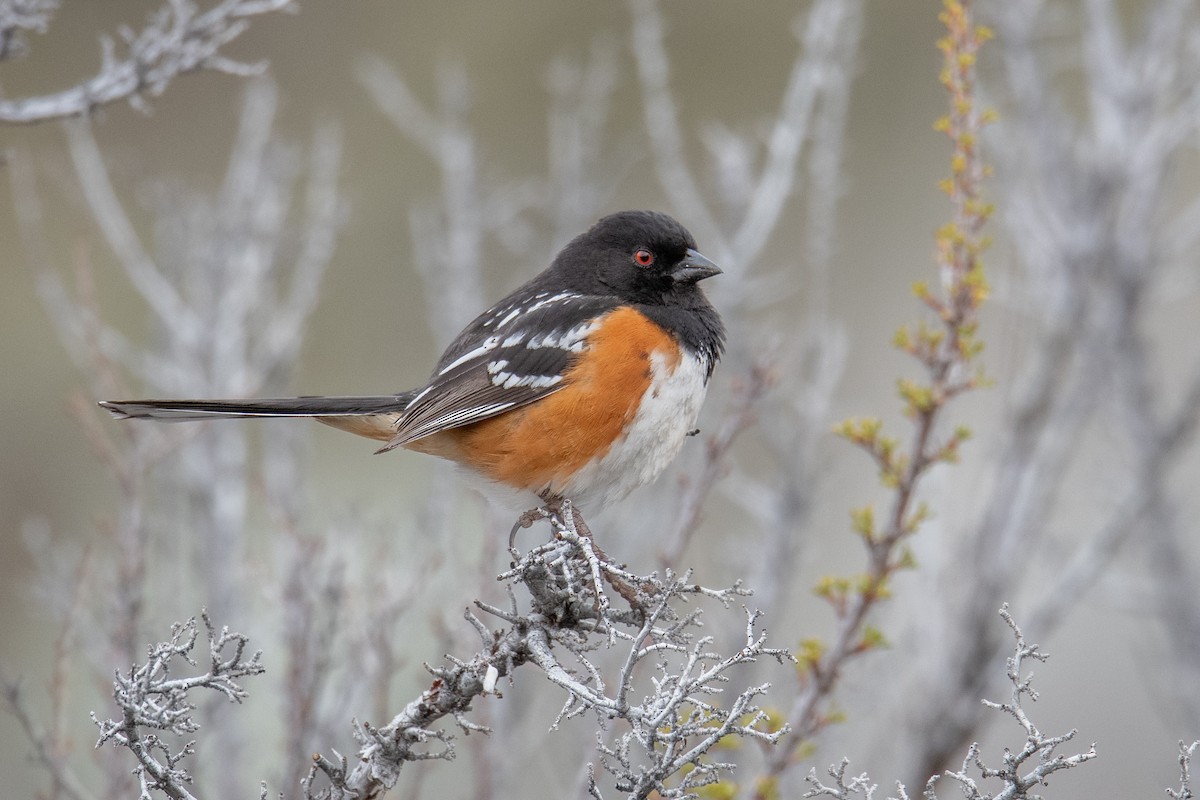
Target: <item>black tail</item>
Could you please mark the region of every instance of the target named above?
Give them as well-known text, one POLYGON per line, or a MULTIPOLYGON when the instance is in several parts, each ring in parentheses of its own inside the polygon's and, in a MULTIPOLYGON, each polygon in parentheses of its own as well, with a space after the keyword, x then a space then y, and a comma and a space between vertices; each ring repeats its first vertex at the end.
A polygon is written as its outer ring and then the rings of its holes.
POLYGON ((306 397, 239 400, 166 400, 102 401, 98 403, 119 419, 136 418, 163 421, 178 421, 223 418, 361 416, 402 412, 413 398, 413 392, 396 395, 350 397, 306 397))

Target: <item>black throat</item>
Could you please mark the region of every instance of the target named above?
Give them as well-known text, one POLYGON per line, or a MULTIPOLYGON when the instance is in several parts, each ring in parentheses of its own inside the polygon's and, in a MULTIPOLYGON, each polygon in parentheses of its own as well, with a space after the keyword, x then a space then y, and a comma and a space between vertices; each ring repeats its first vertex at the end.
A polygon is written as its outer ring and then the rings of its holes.
POLYGON ((718 313, 699 290, 693 287, 693 291, 688 292, 674 302, 666 304, 637 304, 636 308, 672 334, 684 348, 704 361, 706 369, 706 377, 710 377, 723 350, 725 332, 723 324, 718 313))

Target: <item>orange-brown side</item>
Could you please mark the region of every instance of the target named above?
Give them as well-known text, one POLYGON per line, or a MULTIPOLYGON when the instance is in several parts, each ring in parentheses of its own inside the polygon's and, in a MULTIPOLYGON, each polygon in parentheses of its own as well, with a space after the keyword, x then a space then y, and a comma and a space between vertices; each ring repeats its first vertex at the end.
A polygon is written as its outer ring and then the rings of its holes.
POLYGON ((637 413, 638 404, 652 381, 651 354, 656 352, 667 359, 665 366, 674 370, 681 356, 678 346, 669 334, 632 307, 621 307, 605 316, 602 325, 587 338, 587 350, 566 370, 562 389, 526 406, 468 426, 443 431, 405 445, 409 449, 432 454, 466 464, 495 481, 520 489, 538 489, 553 482, 560 483, 595 458, 603 456, 637 413))
POLYGON ((315 417, 317 421, 335 428, 361 436, 387 442, 395 436, 398 414, 380 414, 378 415, 366 415, 315 417))

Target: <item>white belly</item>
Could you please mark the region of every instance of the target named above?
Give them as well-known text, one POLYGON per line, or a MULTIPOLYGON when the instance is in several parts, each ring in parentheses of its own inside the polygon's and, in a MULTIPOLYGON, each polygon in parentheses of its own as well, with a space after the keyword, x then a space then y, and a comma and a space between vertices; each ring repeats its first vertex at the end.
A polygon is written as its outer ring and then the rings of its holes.
POLYGON ((605 455, 578 471, 567 485, 555 489, 586 511, 595 511, 621 499, 633 490, 657 478, 679 451, 688 433, 693 430, 706 392, 707 370, 701 359, 685 355, 673 370, 658 352, 651 354, 651 380, 636 414, 620 437, 605 455))

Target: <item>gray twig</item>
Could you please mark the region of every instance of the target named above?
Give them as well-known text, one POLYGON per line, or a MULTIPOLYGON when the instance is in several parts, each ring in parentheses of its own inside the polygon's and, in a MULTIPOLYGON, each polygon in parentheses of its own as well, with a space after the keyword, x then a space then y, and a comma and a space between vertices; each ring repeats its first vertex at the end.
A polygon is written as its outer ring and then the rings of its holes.
POLYGON ((187 787, 193 778, 183 764, 184 760, 197 751, 193 740, 173 744, 154 730, 170 734, 177 740, 196 732, 201 727, 192 714, 197 707, 190 694, 198 689, 209 689, 234 702, 241 702, 248 695, 239 682, 241 678, 262 674, 261 650, 246 658, 247 637, 224 628, 218 631, 205 610, 201 615, 205 631, 207 647, 205 672, 185 677, 170 677, 176 669, 199 668, 200 660, 192 656, 201 635, 197 618, 173 625, 170 639, 150 646, 146 661, 131 666, 128 673, 116 672, 113 697, 121 715, 119 719, 101 719, 93 712, 92 719, 100 731, 97 748, 107 743, 130 749, 138 763, 135 772, 143 799, 152 797, 152 792, 160 792, 175 800, 193 798, 187 787))
MULTIPOLYGON (((242 76, 262 74, 266 64, 242 62, 224 55, 221 50, 248 29, 251 18, 279 11, 294 10, 294 0, 223 0, 205 11, 192 0, 165 0, 139 32, 125 27, 119 29, 120 47, 109 37, 101 38, 102 60, 98 73, 79 84, 55 93, 19 99, 0 98, 0 123, 28 124, 89 114, 99 107, 124 100, 144 111, 147 97, 158 97, 177 76, 203 70, 242 76)), ((59 0, 0 0, 0 61, 24 50, 22 31, 45 32, 59 0)))
POLYGON ((1198 746, 1200 746, 1200 741, 1194 741, 1189 745, 1182 740, 1178 743, 1179 749, 1180 782, 1178 790, 1171 788, 1166 789, 1167 794, 1175 800, 1191 800, 1194 796, 1191 786, 1191 777, 1190 772, 1191 760, 1198 746))
MULTIPOLYGON (((1009 700, 1001 703, 983 700, 984 707, 1003 712, 1013 717, 1025 732, 1025 742, 1020 749, 1005 748, 1002 758, 1003 765, 995 768, 986 766, 981 757, 979 744, 971 744, 959 770, 945 772, 945 777, 957 782, 968 800, 1013 800, 1030 797, 1030 790, 1046 783, 1046 779, 1053 773, 1078 766, 1096 757, 1094 743, 1087 751, 1071 755, 1055 754, 1060 747, 1074 738, 1077 732, 1073 729, 1065 734, 1050 736, 1043 734, 1030 718, 1024 706, 1024 698, 1034 702, 1038 695, 1032 688, 1032 673, 1027 672, 1025 665, 1028 660, 1043 662, 1049 657, 1034 644, 1029 644, 1005 604, 999 613, 1011 630, 1016 643, 1014 655, 1008 658, 1006 674, 1012 688, 1009 700), (1004 788, 994 795, 981 793, 977 783, 970 775, 972 768, 984 779, 1000 779, 1004 788)), ((935 776, 927 782, 925 794, 927 800, 936 800, 935 776)))

